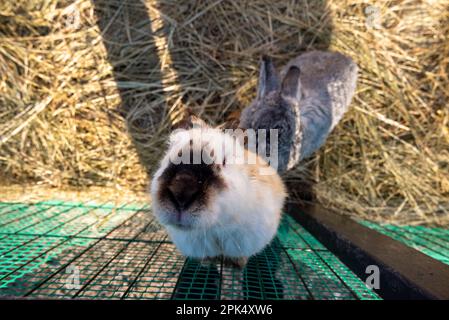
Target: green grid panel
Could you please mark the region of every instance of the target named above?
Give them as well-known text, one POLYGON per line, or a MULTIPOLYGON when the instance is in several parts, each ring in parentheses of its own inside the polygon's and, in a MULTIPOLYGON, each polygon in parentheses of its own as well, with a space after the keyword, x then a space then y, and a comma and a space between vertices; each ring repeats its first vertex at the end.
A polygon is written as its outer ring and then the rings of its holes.
POLYGON ((74 298, 80 293, 83 287, 95 278, 97 274, 101 273, 103 269, 108 267, 113 260, 126 246, 127 242, 123 241, 109 240, 101 240, 86 252, 66 266, 32 293, 30 296, 34 297, 53 298, 74 298), (74 278, 79 275, 78 281, 74 278))
POLYGON ((7 214, 27 207, 27 205, 22 203, 16 203, 12 204, 6 203, 0 203, 0 221, 1 221, 3 216, 7 214))
POLYGON ((449 265, 449 230, 441 228, 433 228, 421 226, 399 226, 388 224, 379 224, 367 221, 360 221, 360 223, 407 245, 441 262, 449 265))
MULTIPOLYGON (((81 232, 78 236, 85 237, 102 237, 109 233, 113 229, 118 225, 129 219, 131 216, 135 215, 135 211, 131 210, 113 209, 109 209, 109 212, 104 216, 96 216, 92 217, 91 214, 87 217, 83 217, 83 221, 77 221, 78 224, 86 223, 89 218, 92 218, 93 224, 89 224, 89 228, 88 228, 81 232)), ((94 212, 96 213, 99 210, 95 210, 94 212)))
POLYGON ((112 231, 104 237, 107 239, 134 239, 138 236, 145 231, 150 221, 150 217, 148 212, 139 210, 131 217, 124 222, 120 227, 112 231))
POLYGON ((0 208, 9 219, 6 224, 0 224, 0 272, 0 296, 55 298, 100 299, 347 299, 377 299, 376 295, 317 240, 289 216, 284 216, 276 238, 263 252, 251 258, 243 270, 232 268, 220 262, 207 264, 183 257, 169 240, 165 231, 150 213, 149 206, 142 204, 128 204, 120 206, 105 204, 51 201, 33 205, 2 204, 0 208), (79 276, 79 281, 73 282, 75 274, 79 276))
POLYGON ((303 231, 298 228, 296 222, 292 218, 288 216, 284 216, 280 224, 277 235, 278 238, 282 244, 283 247, 287 248, 308 249, 312 249, 308 242, 306 242, 304 238, 299 235, 298 231, 303 231))
MULTIPOLYGON (((42 220, 17 231, 16 232, 20 234, 43 235, 51 235, 68 236, 73 235, 67 232, 62 233, 58 234, 54 231, 59 229, 64 228, 72 221, 84 215, 88 212, 88 209, 80 207, 57 207, 56 211, 57 213, 48 218, 42 220)), ((70 229, 63 229, 68 231, 70 229)))
POLYGON ((129 242, 124 250, 111 261, 109 267, 105 268, 90 282, 84 287, 81 293, 77 296, 78 298, 95 299, 119 299, 123 297, 130 285, 134 282, 145 265, 149 257, 154 254, 158 247, 158 244, 141 242, 129 242))
POLYGON ((50 250, 44 255, 32 262, 36 267, 33 271, 24 273, 19 277, 17 278, 15 273, 2 279, 2 286, 0 286, 0 296, 15 297, 25 296, 35 288, 59 271, 67 263, 73 259, 86 249, 95 239, 68 239, 57 246, 50 250))
POLYGON ((143 232, 136 238, 137 240, 146 241, 163 241, 168 239, 167 234, 164 228, 159 224, 155 218, 151 218, 148 224, 143 232))
POLYGON ((45 254, 50 250, 64 241, 66 239, 58 238, 43 238, 39 237, 20 246, 2 255, 0 262, 0 287, 4 287, 9 283, 24 276, 26 274, 35 271, 40 265, 40 259, 45 259, 45 254))
POLYGON ((59 224, 59 226, 55 228, 48 233, 48 235, 53 236, 81 236, 88 237, 88 236, 96 238, 102 237, 104 235, 104 231, 102 227, 108 220, 113 213, 110 209, 96 208, 90 207, 82 208, 82 213, 75 216, 74 218, 59 224))
POLYGON ((28 221, 31 219, 36 215, 45 217, 48 215, 47 210, 57 210, 57 207, 47 206, 28 206, 24 207, 18 207, 7 212, 0 217, 0 232, 15 232, 21 228, 24 228, 33 223, 28 221), (11 230, 11 224, 16 225, 16 229, 11 230))
POLYGON ((378 300, 379 298, 377 294, 370 290, 367 290, 366 284, 364 283, 345 265, 334 255, 328 251, 317 251, 317 254, 329 267, 346 285, 355 294, 358 299, 365 300, 378 300))
POLYGON ((292 261, 301 276, 304 280, 305 284, 311 293, 313 299, 340 300, 350 300, 357 299, 357 297, 347 285, 343 283, 340 277, 321 259, 317 253, 309 250, 287 249, 287 252, 292 259, 292 261))
POLYGON ((449 241, 449 229, 439 228, 433 228, 422 226, 402 226, 404 229, 415 233, 422 234, 426 234, 433 235, 438 237, 442 237, 444 240, 449 241))
MULTIPOLYGON (((305 248, 313 250, 327 250, 318 240, 299 224, 290 216, 285 214, 282 220, 280 225, 285 224, 287 225, 286 229, 290 229, 296 233, 302 240, 302 242, 306 244, 305 248)), ((297 248, 303 248, 300 246, 296 246, 293 241, 293 245, 290 247, 297 248)))
POLYGON ((13 250, 23 245, 27 242, 29 242, 37 238, 33 236, 10 235, 4 235, 4 237, 0 239, 0 256, 3 261, 4 257, 4 254, 13 250))
MULTIPOLYGON (((9 281, 8 285, 0 288, 0 295, 5 296, 22 296, 34 291, 33 288, 38 287, 48 279, 52 277, 56 272, 64 273, 64 271, 70 270, 70 262, 82 254, 85 249, 93 243, 96 243, 98 240, 91 238, 73 238, 65 242, 48 252, 45 256, 45 261, 36 260, 35 264, 40 264, 38 271, 26 275, 14 282, 9 281)), ((139 228, 134 228, 138 231, 132 236, 135 237, 141 233, 142 233, 145 228, 148 218, 148 214, 139 219, 140 224, 139 228)), ((130 226, 126 223, 122 225, 118 225, 114 232, 117 234, 122 234, 122 231, 127 229, 130 226)), ((31 238, 28 236, 14 236, 14 239, 18 238, 17 246, 31 238)), ((87 207, 88 211, 96 209, 98 207, 87 207)), ((14 241, 9 241, 10 246, 14 241)), ((68 275, 66 281, 70 280, 68 275)))
POLYGON ((251 258, 243 271, 233 268, 227 267, 223 267, 221 289, 221 298, 226 299, 308 299, 312 296, 297 271, 290 261, 290 258, 281 246, 278 240, 274 240, 272 244, 263 250, 263 252, 251 258))
POLYGON ((220 299, 220 265, 214 264, 208 264, 204 265, 198 261, 193 259, 187 259, 181 272, 178 278, 178 282, 173 297, 175 299, 191 299, 214 300, 220 299))
POLYGON ((116 239, 140 241, 157 242, 163 242, 167 240, 167 235, 165 231, 152 215, 148 209, 140 209, 134 212, 123 221, 123 219, 115 219, 116 222, 122 223, 120 227, 114 230, 110 230, 108 226, 108 234, 104 235, 106 239, 116 239))
POLYGON ((118 205, 111 202, 109 203, 99 203, 95 201, 79 202, 74 202, 54 200, 47 201, 43 201, 38 204, 43 205, 70 207, 75 207, 80 206, 88 208, 116 209, 119 208, 122 210, 132 210, 130 211, 147 210, 149 207, 149 205, 145 203, 127 203, 118 205))
MULTIPOLYGON (((70 208, 45 206, 37 206, 35 207, 31 207, 24 210, 24 214, 20 214, 23 212, 14 212, 18 215, 13 219, 3 222, 4 220, 2 218, 2 223, 0 227, 0 233, 18 233, 31 227, 51 221, 51 219, 66 212, 71 212, 70 208)), ((29 234, 27 231, 23 234, 29 234)))
POLYGON ((185 258, 180 254, 173 244, 169 243, 161 243, 161 244, 156 252, 147 262, 141 273, 129 290, 124 296, 125 299, 168 299, 172 298, 177 283, 185 262, 185 258))

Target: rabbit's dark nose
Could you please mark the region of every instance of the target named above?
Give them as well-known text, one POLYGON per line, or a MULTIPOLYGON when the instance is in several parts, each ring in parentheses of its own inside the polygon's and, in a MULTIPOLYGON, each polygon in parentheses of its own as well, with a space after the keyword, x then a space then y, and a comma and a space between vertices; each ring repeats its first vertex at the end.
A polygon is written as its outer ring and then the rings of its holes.
POLYGON ((180 172, 175 175, 168 187, 171 200, 174 203, 178 210, 183 210, 188 208, 194 201, 198 193, 199 189, 199 183, 196 177, 189 173, 184 172, 180 172))

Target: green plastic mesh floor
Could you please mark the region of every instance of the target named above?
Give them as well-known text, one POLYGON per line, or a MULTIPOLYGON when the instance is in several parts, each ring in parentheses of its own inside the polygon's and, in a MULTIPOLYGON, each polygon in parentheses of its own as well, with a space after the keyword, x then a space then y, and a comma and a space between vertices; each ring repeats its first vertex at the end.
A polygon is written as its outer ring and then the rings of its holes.
POLYGON ((224 267, 221 263, 204 265, 180 255, 161 227, 148 212, 150 208, 146 205, 130 204, 119 206, 103 204, 48 201, 34 204, 14 203, 0 203, 0 297, 62 298, 97 299, 380 299, 340 261, 303 228, 288 216, 284 217, 277 236, 269 247, 257 256, 251 258, 246 268, 241 270, 224 267))
POLYGON ((362 224, 388 236, 426 254, 431 257, 444 263, 449 265, 449 229, 435 228, 420 226, 399 226, 388 224, 378 224, 366 221, 358 221, 362 224))

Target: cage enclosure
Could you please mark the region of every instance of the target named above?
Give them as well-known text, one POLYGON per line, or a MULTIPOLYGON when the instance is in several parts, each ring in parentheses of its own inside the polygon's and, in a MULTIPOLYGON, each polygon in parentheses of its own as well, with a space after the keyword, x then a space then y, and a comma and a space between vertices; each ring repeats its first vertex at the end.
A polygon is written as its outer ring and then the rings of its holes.
POLYGON ((309 233, 289 216, 285 215, 276 238, 263 252, 251 258, 245 270, 226 267, 221 264, 204 265, 194 260, 182 257, 159 225, 146 211, 151 210, 151 206, 132 204, 116 205, 48 201, 34 204, 1 203, 1 282, 0 296, 7 297, 131 299, 378 299, 377 294, 372 291, 337 258, 309 233))
POLYGON ((449 7, 446 1, 420 0, 359 3, 349 0, 310 0, 288 1, 247 0, 235 1, 111 0, 8 0, 0 2, 0 298, 115 299, 340 299, 449 298, 449 115, 448 102, 449 57, 449 7), (353 59, 360 69, 357 89, 348 111, 320 150, 284 176, 291 197, 275 240, 242 270, 229 268, 222 263, 206 264, 182 257, 151 213, 151 202, 138 200, 132 194, 147 189, 148 177, 164 152, 170 127, 189 108, 213 125, 237 118, 256 94, 260 56, 269 54, 280 67, 296 55, 313 50, 337 51, 353 59), (302 182, 313 183, 314 204, 301 202, 302 182), (98 188, 82 197, 61 196, 66 188, 84 189, 98 188), (107 187, 130 192, 119 200, 114 193, 97 198, 107 187), (374 278, 377 268, 381 275, 377 286, 374 278), (16 187, 20 196, 8 195, 16 187))
MULTIPOLYGON (((140 203, 125 203, 121 205, 87 202, 44 201, 35 203, 0 202, 0 298, 125 299, 380 299, 379 295, 367 286, 366 278, 358 276, 289 214, 284 215, 276 237, 264 251, 251 258, 247 266, 242 270, 226 266, 222 263, 206 264, 181 256, 162 228, 149 213, 152 206, 140 203)), ((448 264, 447 230, 435 228, 382 226, 366 222, 370 226, 418 249, 448 264)), ((397 291, 405 297, 420 284, 415 283, 403 292, 397 291)), ((438 268, 434 268, 435 278, 443 275, 438 268)), ((430 284, 422 285, 425 289, 434 290, 430 284)), ((357 255, 351 258, 363 260, 357 255)))

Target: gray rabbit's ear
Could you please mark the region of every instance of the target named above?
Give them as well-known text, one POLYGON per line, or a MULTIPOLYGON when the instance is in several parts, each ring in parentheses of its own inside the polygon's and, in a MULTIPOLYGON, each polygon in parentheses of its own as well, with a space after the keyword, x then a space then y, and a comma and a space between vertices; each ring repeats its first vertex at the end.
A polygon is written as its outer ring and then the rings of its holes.
POLYGON ((300 73, 300 69, 296 66, 291 66, 283 79, 281 89, 281 96, 286 99, 295 103, 299 102, 301 98, 301 92, 300 73))
POLYGON ((267 56, 262 56, 260 68, 260 71, 258 87, 257 99, 261 99, 271 92, 280 90, 280 83, 279 78, 271 58, 267 56))

